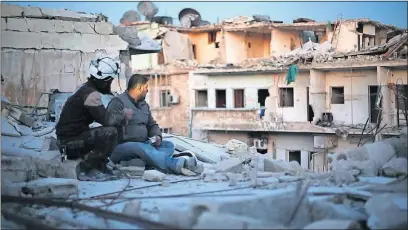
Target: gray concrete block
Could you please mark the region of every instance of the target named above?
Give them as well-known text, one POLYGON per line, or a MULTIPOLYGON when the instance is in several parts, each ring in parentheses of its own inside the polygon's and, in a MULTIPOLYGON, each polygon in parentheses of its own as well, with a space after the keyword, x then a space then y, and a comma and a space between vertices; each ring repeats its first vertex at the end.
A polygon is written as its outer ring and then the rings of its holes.
POLYGON ((29 31, 28 28, 28 24, 27 22, 28 20, 20 18, 8 18, 7 21, 7 27, 6 25, 7 30, 18 31, 26 32, 29 31))
POLYGON ((94 24, 96 33, 104 35, 109 35, 113 34, 113 25, 111 23, 103 22, 99 22, 94 24))
POLYGON ((69 50, 82 50, 82 37, 80 34, 70 33, 62 33, 58 34, 48 33, 41 33, 41 46, 44 48, 64 49, 69 50))
POLYGON ((127 50, 128 46, 128 43, 123 40, 117 35, 101 35, 101 43, 105 50, 127 50))
POLYGON ((394 158, 389 161, 382 166, 382 173, 386 176, 391 177, 406 176, 407 174, 407 159, 402 157, 398 158, 394 158))
POLYGON ((101 35, 93 34, 82 34, 82 47, 83 47, 82 51, 85 52, 94 52, 99 49, 104 49, 108 48, 106 44, 101 43, 101 35))
POLYGON ((21 6, 13 4, 1 3, 1 17, 22 17, 23 12, 23 8, 21 6))
POLYGON ((39 7, 27 6, 23 6, 23 15, 24 17, 28 17, 40 18, 44 15, 41 12, 41 11, 39 7))
POLYGON ((158 182, 163 181, 166 176, 167 175, 156 170, 148 170, 144 172, 142 179, 147 180, 145 181, 158 182))
POLYGON ((238 158, 229 158, 231 159, 227 159, 220 162, 216 165, 217 171, 218 172, 224 172, 241 173, 243 170, 243 166, 242 168, 243 162, 244 161, 238 158))
POLYGON ((26 32, 6 31, 2 31, 1 36, 1 47, 4 48, 28 49, 32 48, 33 49, 39 49, 41 45, 41 34, 37 33, 26 32))
POLYGON ((315 222, 310 224, 303 228, 304 229, 362 229, 359 223, 356 222, 351 220, 320 220, 322 221, 315 222))
POLYGON ((5 18, 1 18, 1 30, 6 30, 7 29, 7 25, 6 20, 5 18))
POLYGON ((60 33, 72 33, 74 30, 74 22, 72 21, 54 20, 55 26, 55 32, 60 33))
POLYGON ((336 204, 322 200, 317 200, 312 203, 311 207, 312 221, 318 221, 326 219, 345 220, 367 220, 368 216, 364 213, 362 213, 350 207, 340 204, 336 204))
POLYGON ((78 33, 89 34, 96 34, 95 29, 95 24, 91 22, 73 22, 74 28, 74 32, 78 33))
POLYGON ((23 193, 30 194, 34 197, 43 197, 62 198, 66 198, 72 195, 78 195, 78 180, 58 178, 44 178, 28 182, 22 189, 23 193))
POLYGON ((34 32, 42 32, 55 33, 55 22, 54 20, 40 19, 27 19, 27 22, 29 31, 34 32))
POLYGON ((42 8, 41 10, 43 14, 43 17, 51 18, 56 19, 68 20, 73 21, 78 21, 80 20, 80 16, 79 13, 76 12, 63 9, 52 9, 42 8))
POLYGON ((14 157, 6 156, 2 155, 1 162, 2 178, 7 178, 9 181, 14 182, 25 182, 31 180, 37 179, 38 177, 36 173, 36 167, 31 162, 31 158, 25 157, 14 157))
POLYGON ((136 217, 140 215, 141 202, 138 200, 134 200, 127 202, 122 210, 122 213, 131 216, 136 216, 136 217))

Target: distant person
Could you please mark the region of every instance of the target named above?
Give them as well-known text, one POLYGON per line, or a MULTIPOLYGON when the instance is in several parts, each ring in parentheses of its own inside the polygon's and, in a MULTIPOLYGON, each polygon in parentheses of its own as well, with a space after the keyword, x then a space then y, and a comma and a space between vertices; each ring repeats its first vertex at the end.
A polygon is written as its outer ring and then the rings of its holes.
POLYGON ((147 167, 154 167, 162 171, 188 175, 192 173, 201 170, 202 165, 198 165, 194 154, 187 152, 174 154, 175 148, 173 142, 162 140, 162 134, 158 125, 151 114, 150 108, 145 99, 148 89, 148 78, 142 75, 134 74, 129 79, 126 91, 115 98, 109 103, 107 110, 110 122, 111 121, 110 125, 117 127, 119 136, 119 143, 113 151, 110 158, 116 165, 122 161, 129 161, 136 158, 143 160, 147 167), (123 113, 124 109, 127 112, 123 113))

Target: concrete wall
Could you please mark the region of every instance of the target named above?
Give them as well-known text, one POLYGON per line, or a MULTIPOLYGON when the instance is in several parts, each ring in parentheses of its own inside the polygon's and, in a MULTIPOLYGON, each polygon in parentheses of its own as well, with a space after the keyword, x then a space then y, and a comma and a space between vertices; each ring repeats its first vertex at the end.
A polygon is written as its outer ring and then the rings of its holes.
POLYGON ((221 53, 223 49, 221 45, 222 39, 222 34, 219 30, 219 32, 216 32, 216 42, 220 42, 220 48, 215 48, 215 43, 209 43, 208 40, 208 32, 200 33, 191 33, 187 34, 191 42, 191 44, 195 45, 196 49, 196 59, 199 64, 203 64, 217 59, 221 59, 222 54, 221 53))
POLYGON ((351 72, 347 71, 343 72, 326 72, 326 90, 327 94, 326 101, 326 107, 328 111, 333 113, 334 123, 339 124, 343 123, 348 125, 353 124, 364 124, 369 116, 370 107, 369 106, 369 85, 373 86, 377 85, 377 74, 376 70, 369 70, 359 71, 355 70, 351 72), (340 86, 344 87, 344 104, 331 104, 331 86, 340 86))
POLYGON ((166 75, 168 79, 166 81, 164 76, 160 77, 161 81, 156 80, 156 76, 149 81, 149 91, 147 101, 151 107, 152 115, 157 122, 161 128, 171 128, 173 133, 179 134, 185 136, 189 136, 189 129, 190 111, 189 107, 188 82, 188 74, 175 74, 171 75, 166 75), (172 104, 168 107, 160 107, 160 90, 170 90, 171 93, 179 96, 179 104, 172 104))
MULTIPOLYGON (((43 9, 36 7, 23 7, 15 5, 1 3, 1 18, 2 22, 1 33, 1 74, 5 81, 2 87, 3 95, 10 99, 12 103, 23 105, 35 105, 42 92, 57 88, 61 91, 72 91, 79 85, 85 81, 88 75, 89 61, 101 55, 105 54, 119 59, 119 51, 127 49, 128 44, 114 34, 112 24, 98 20, 96 15, 79 13, 65 10, 43 9), (45 18, 55 18, 50 20, 45 18)), ((115 80, 111 89, 115 91, 120 91, 119 83, 115 80)), ((125 84, 124 71, 122 71, 120 84, 124 90, 125 84)), ((48 100, 42 100, 39 106, 45 106, 48 100)))
POLYGON ((273 29, 271 33, 270 54, 270 56, 278 56, 291 51, 292 50, 301 47, 302 41, 299 32, 295 31, 285 31, 281 30, 273 29))
POLYGON ((225 32, 225 37, 224 35, 225 41, 226 63, 238 63, 248 58, 254 58, 269 57, 270 45, 270 39, 271 39, 269 34, 258 33, 232 32, 225 32))
POLYGON ((334 32, 333 46, 334 46, 336 51, 339 52, 345 52, 358 51, 358 36, 356 32, 357 24, 357 22, 353 22, 351 21, 349 22, 342 22, 340 27, 337 28, 337 31, 334 32))

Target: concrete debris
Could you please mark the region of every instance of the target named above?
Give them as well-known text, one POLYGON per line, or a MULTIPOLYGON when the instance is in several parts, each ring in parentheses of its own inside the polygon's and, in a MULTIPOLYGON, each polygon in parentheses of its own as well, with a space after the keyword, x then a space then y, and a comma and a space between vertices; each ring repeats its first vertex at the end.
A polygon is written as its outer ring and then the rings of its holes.
POLYGON ((7 136, 18 137, 22 136, 21 135, 12 124, 10 124, 8 120, 2 116, 1 121, 1 134, 7 136))
POLYGON ((224 174, 222 173, 217 173, 213 170, 208 170, 207 172, 203 172, 201 176, 202 177, 204 178, 204 182, 217 182, 228 181, 228 177, 224 174))
POLYGON ((140 215, 141 203, 139 200, 133 200, 128 202, 127 202, 124 207, 122 211, 122 213, 130 216, 136 216, 136 217, 140 215))
POLYGON ((383 165, 381 169, 383 174, 386 176, 392 177, 405 176, 407 175, 407 166, 408 168, 407 162, 407 158, 393 158, 388 162, 383 165))
POLYGON ((314 221, 318 221, 327 219, 340 220, 356 220, 354 221, 362 220, 366 220, 369 218, 368 217, 365 213, 351 207, 341 204, 336 204, 332 202, 321 200, 317 200, 312 203, 311 207, 312 219, 314 221))
POLYGON ((12 157, 3 155, 1 159, 1 163, 2 177, 6 178, 12 182, 25 182, 39 178, 38 177, 35 165, 32 164, 30 158, 12 157))
POLYGON ((28 116, 26 113, 16 108, 12 107, 11 107, 9 111, 9 116, 13 117, 15 119, 25 125, 29 127, 31 127, 33 124, 33 118, 28 116))
POLYGON ((135 176, 142 176, 144 175, 145 167, 132 166, 129 166, 125 167, 120 167, 120 171, 127 174, 132 177, 135 176))
POLYGON ((222 161, 217 164, 216 167, 217 168, 216 172, 224 172, 241 173, 243 170, 243 160, 242 160, 238 158, 231 158, 222 161))
POLYGON ((67 179, 57 178, 44 178, 27 182, 22 188, 22 193, 26 195, 30 195, 34 197, 39 197, 62 198, 66 198, 72 195, 78 195, 78 180, 67 179))
POLYGON ((147 170, 145 171, 144 172, 142 178, 144 180, 152 182, 160 182, 164 180, 166 176, 167 175, 163 173, 156 170, 147 170))
POLYGON ((228 141, 225 146, 228 153, 233 154, 239 153, 242 152, 248 152, 248 145, 245 143, 241 141, 234 139, 232 139, 228 141))
POLYGON ((297 161, 285 162, 287 161, 278 160, 264 159, 264 171, 269 172, 286 172, 293 176, 297 176, 304 175, 304 170, 299 164, 297 161))
POLYGON ((322 221, 315 222, 310 224, 303 228, 304 229, 351 229, 363 229, 359 223, 355 221, 349 220, 320 220, 322 221))
POLYGON ((193 226, 193 229, 252 229, 265 228, 270 225, 266 224, 261 221, 254 218, 244 216, 235 214, 224 213, 212 212, 203 212, 199 217, 196 225, 193 226))
POLYGON ((408 213, 407 204, 408 202, 406 194, 375 194, 365 205, 365 210, 370 216, 367 224, 370 229, 406 229, 408 222, 408 213))

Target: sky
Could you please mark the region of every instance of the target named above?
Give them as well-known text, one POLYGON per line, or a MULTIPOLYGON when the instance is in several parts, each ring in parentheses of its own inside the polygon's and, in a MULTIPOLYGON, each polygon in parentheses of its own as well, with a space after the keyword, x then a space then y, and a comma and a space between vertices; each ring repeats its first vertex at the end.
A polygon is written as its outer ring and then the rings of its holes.
MULTIPOLYGON (((170 16, 178 24, 178 13, 184 8, 194 8, 200 13, 202 19, 215 23, 220 20, 236 16, 251 16, 255 14, 264 15, 269 15, 272 20, 282 21, 286 23, 290 23, 295 19, 300 17, 313 19, 320 22, 333 21, 341 14, 343 19, 366 18, 397 26, 401 28, 408 28, 407 21, 408 2, 402 2, 302 2, 249 2, 154 2, 160 10, 156 16, 170 16)), ((36 6, 46 8, 65 9, 90 13, 101 13, 108 16, 110 22, 114 24, 118 24, 124 12, 128 10, 137 10, 137 6, 138 2, 133 2, 9 2, 13 4, 36 6)))

